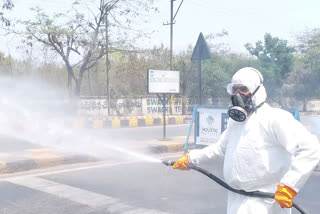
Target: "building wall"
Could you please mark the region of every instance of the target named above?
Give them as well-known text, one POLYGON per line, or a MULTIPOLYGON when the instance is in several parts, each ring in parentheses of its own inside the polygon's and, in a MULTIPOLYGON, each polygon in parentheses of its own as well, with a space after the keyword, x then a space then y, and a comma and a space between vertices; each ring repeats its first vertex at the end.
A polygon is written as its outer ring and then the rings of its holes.
MULTIPOLYGON (((144 97, 146 98, 130 99, 119 99, 116 101, 111 102, 110 116, 157 116, 163 114, 163 107, 161 102, 158 98, 154 97, 144 97)), ((78 105, 78 112, 80 115, 99 116, 108 116, 108 110, 107 99, 103 97, 102 98, 92 97, 84 97, 79 100, 78 105)), ((188 115, 192 114, 193 108, 197 103, 195 98, 174 98, 172 102, 172 115, 188 115), (182 105, 184 101, 185 105, 182 105), (182 107, 185 106, 185 109, 182 107)), ((283 107, 278 104, 271 101, 267 101, 273 106, 277 107, 292 108, 300 110, 298 111, 303 111, 303 101, 294 99, 284 99, 282 102, 283 107)), ((223 100, 206 99, 204 104, 219 106, 223 106, 227 107, 230 103, 229 99, 227 98, 223 100)), ((308 101, 306 105, 307 111, 320 111, 320 100, 312 100, 308 101)), ((165 107, 166 114, 170 114, 170 99, 168 99, 165 107)))

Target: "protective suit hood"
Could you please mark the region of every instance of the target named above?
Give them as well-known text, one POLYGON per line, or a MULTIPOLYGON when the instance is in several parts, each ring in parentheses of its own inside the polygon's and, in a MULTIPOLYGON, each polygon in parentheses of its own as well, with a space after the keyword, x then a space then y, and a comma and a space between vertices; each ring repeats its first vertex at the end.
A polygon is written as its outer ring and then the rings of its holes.
POLYGON ((256 93, 252 96, 252 101, 255 106, 259 106, 262 103, 266 101, 267 96, 265 88, 263 84, 263 77, 259 71, 254 68, 250 67, 246 67, 239 70, 233 75, 232 80, 228 87, 232 87, 232 85, 238 84, 242 84, 248 87, 249 91, 252 93, 256 90, 258 86, 260 86, 256 93))

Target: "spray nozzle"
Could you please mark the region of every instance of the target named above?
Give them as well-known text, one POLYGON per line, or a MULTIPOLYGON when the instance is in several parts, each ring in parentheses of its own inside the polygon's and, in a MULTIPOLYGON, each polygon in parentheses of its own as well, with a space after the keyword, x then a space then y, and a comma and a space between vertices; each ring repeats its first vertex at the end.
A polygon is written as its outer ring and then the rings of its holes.
POLYGON ((165 160, 161 162, 163 163, 163 164, 167 166, 173 166, 175 163, 176 162, 172 160, 168 160, 168 161, 165 160))

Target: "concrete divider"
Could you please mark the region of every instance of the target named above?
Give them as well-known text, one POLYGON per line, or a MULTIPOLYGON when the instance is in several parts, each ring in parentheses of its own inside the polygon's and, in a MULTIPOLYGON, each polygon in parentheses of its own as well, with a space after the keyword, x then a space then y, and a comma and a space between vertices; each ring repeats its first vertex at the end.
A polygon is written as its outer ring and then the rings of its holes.
POLYGON ((98 159, 94 157, 78 154, 66 154, 58 152, 52 149, 44 148, 39 148, 37 149, 28 149, 23 151, 12 153, 3 153, 0 157, 0 174, 11 173, 37 169, 69 164, 82 163, 98 161, 98 159))
MULTIPOLYGON (((188 136, 178 136, 171 139, 169 139, 165 141, 157 139, 155 139, 152 141, 150 143, 148 147, 149 147, 149 151, 152 153, 158 154, 161 153, 167 153, 184 152, 184 144, 187 137, 188 136)), ((193 142, 190 143, 193 144, 193 142)))

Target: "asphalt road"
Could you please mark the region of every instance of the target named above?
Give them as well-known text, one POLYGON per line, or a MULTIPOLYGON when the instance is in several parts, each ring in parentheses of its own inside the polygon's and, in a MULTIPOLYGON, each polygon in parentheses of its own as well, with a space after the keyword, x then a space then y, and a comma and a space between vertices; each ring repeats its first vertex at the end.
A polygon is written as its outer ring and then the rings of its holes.
MULTIPOLYGON (((161 126, 144 127, 109 129, 65 129, 59 126, 54 129, 49 130, 45 128, 31 132, 11 132, 6 135, 0 135, 0 140, 1 146, 0 153, 11 153, 23 151, 29 149, 33 149, 41 147, 48 148, 52 148, 62 152, 84 154, 95 156, 100 159, 110 158, 110 156, 128 155, 132 151, 140 151, 145 153, 149 151, 150 145, 156 145, 162 142, 156 140, 162 138, 163 127, 161 126)), ((186 136, 190 125, 184 124, 182 125, 173 125, 167 126, 167 138, 171 138, 173 143, 176 137, 180 137, 180 142, 184 142, 186 136)))
MULTIPOLYGON (((85 130, 81 133, 77 133, 73 132, 69 135, 67 140, 63 140, 63 148, 68 151, 72 150, 81 153, 88 153, 98 157, 98 158, 103 159, 115 156, 130 155, 130 151, 136 151, 144 153, 150 153, 150 146, 160 144, 161 142, 163 128, 162 126, 153 126, 151 127, 120 128, 118 129, 97 129, 85 130), (75 136, 76 140, 73 140, 75 136)), ((173 139, 181 137, 179 142, 184 142, 189 130, 189 125, 184 124, 182 125, 173 125, 167 126, 166 133, 167 133, 166 137, 171 140, 172 143, 177 142, 173 139)), ((190 138, 193 142, 193 131, 190 138)))
MULTIPOLYGON (((226 191, 206 177, 195 171, 179 171, 155 162, 140 162, 119 158, 95 165, 61 168, 56 171, 50 170, 11 175, 11 177, 0 177, 0 213, 12 214, 21 213, 29 214, 38 213, 44 213, 51 214, 55 213, 68 214, 72 213, 95 214, 111 213, 142 214, 163 214, 167 213, 178 214, 186 213, 191 214, 205 214, 209 213, 222 214, 226 213, 226 191)), ((311 214, 318 214, 319 206, 318 200, 320 193, 320 174, 314 174, 300 193, 297 198, 301 204, 309 210, 311 214)), ((157 157, 163 159, 169 157, 157 157)))
MULTIPOLYGON (((101 152, 105 155, 104 162, 98 163, 83 164, 75 166, 64 166, 43 170, 0 176, 0 213, 11 214, 25 213, 30 214, 46 213, 51 214, 58 213, 67 214, 72 213, 95 214, 113 213, 140 214, 165 214, 169 213, 176 214, 186 213, 191 214, 205 214, 210 213, 221 214, 226 213, 226 202, 227 198, 225 190, 206 177, 195 171, 176 171, 157 162, 150 162, 141 160, 155 160, 154 158, 137 154, 131 155, 130 150, 123 152, 117 152, 113 150, 101 152), (140 156, 138 159, 135 155, 140 156)), ((79 135, 75 143, 70 145, 80 149, 90 151, 95 139, 104 139, 97 144, 112 142, 111 146, 119 145, 124 146, 120 142, 141 143, 157 138, 162 132, 162 126, 154 127, 118 129, 106 130, 91 130, 79 135)), ((296 199, 313 214, 318 212, 319 207, 318 199, 320 195, 320 174, 314 174, 296 199)), ((188 125, 168 126, 167 137, 185 136, 188 130, 188 125)), ((26 145, 16 142, 6 149, 11 152, 16 149, 25 149, 26 145)), ((77 133, 72 133, 61 139, 62 145, 66 145, 77 133)), ((171 159, 175 159, 183 154, 178 153, 171 159)), ((166 154, 157 158, 165 159, 166 154)), ((212 168, 205 164, 203 168, 212 168)), ((98 145, 95 149, 102 149, 98 145)), ((34 146, 30 144, 28 148, 34 146)), ((294 214, 299 213, 294 210, 294 214)))

